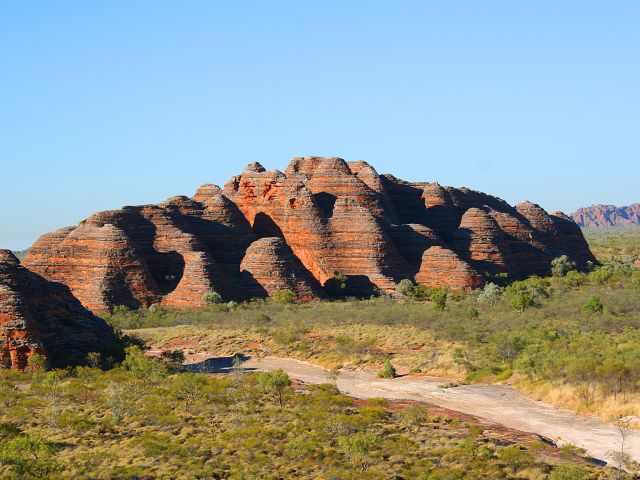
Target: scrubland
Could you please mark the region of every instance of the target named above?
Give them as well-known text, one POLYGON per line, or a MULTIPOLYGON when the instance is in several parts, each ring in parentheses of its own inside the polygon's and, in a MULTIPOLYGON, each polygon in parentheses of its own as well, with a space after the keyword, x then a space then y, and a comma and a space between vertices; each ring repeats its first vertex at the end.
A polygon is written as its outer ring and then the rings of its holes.
POLYGON ((156 308, 131 312, 119 308, 109 319, 117 327, 128 330, 155 347, 225 355, 243 354, 285 356, 309 361, 330 368, 348 365, 367 365, 376 369, 389 359, 400 372, 444 376, 467 382, 507 382, 536 398, 580 413, 597 415, 608 421, 628 416, 634 424, 640 415, 640 271, 631 264, 640 243, 640 229, 614 235, 608 231, 588 236, 595 245, 608 244, 607 252, 625 252, 620 256, 606 254, 596 248, 601 264, 584 273, 573 271, 570 264, 559 265, 555 276, 513 282, 498 277, 483 291, 461 293, 407 286, 394 298, 385 296, 363 300, 322 301, 303 304, 290 303, 285 294, 282 301, 256 301, 237 304, 217 304, 197 310, 175 311, 156 308))
MULTIPOLYGON (((29 478, 145 479, 150 478, 273 479, 296 478, 341 479, 545 479, 559 480, 634 478, 633 474, 591 465, 571 446, 558 450, 532 438, 525 439, 484 428, 472 420, 416 404, 387 403, 383 400, 356 401, 339 393, 328 375, 327 384, 311 386, 292 383, 284 372, 247 373, 238 365, 228 376, 181 372, 181 352, 205 352, 215 355, 273 355, 307 360, 331 368, 354 365, 400 373, 449 377, 452 382, 507 382, 537 398, 580 412, 633 423, 640 414, 640 272, 628 260, 638 253, 635 235, 625 233, 604 239, 588 236, 602 264, 582 273, 572 270, 570 262, 558 262, 552 277, 513 282, 498 276, 483 291, 463 292, 421 288, 403 281, 394 296, 297 304, 286 292, 272 300, 241 303, 215 303, 201 309, 171 310, 155 307, 133 311, 117 307, 107 319, 117 328, 128 333, 127 357, 121 365, 95 354, 88 357, 86 366, 46 372, 36 356, 25 371, 0 370, 0 479, 29 478), (150 358, 143 354, 142 343, 165 352, 162 358, 150 358)), ((621 459, 632 472, 636 465, 621 459)))
MULTIPOLYGON (((250 373, 238 368, 225 377, 175 371, 178 361, 147 358, 139 347, 132 346, 123 364, 105 371, 91 366, 46 372, 34 363, 26 371, 0 370, 0 478, 174 479, 268 479, 301 478, 326 479, 541 479, 607 479, 612 470, 587 464, 570 447, 560 451, 532 438, 517 441, 475 423, 454 418, 418 404, 389 404, 383 400, 356 401, 339 393, 333 385, 303 386, 293 384, 284 372, 250 373)), ((620 478, 632 477, 618 471, 620 478)))

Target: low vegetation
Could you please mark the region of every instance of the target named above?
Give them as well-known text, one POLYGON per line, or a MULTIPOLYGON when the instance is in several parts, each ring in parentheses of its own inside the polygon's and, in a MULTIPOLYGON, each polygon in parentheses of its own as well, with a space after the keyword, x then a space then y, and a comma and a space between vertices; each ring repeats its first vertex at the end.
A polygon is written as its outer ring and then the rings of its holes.
POLYGON ((463 293, 417 286, 406 280, 399 283, 395 298, 384 296, 363 300, 326 301, 298 304, 279 298, 275 300, 212 305, 198 310, 176 311, 160 309, 131 311, 117 310, 108 320, 117 327, 128 330, 158 348, 183 348, 188 351, 230 355, 238 354, 286 356, 310 361, 331 368, 347 365, 364 365, 379 370, 388 359, 400 373, 421 373, 453 377, 457 381, 480 382, 509 382, 537 398, 582 413, 596 414, 607 420, 627 416, 640 416, 640 271, 625 259, 614 257, 587 272, 577 272, 569 260, 561 258, 554 262, 553 276, 510 282, 501 277, 495 278, 480 291, 463 293))
POLYGON ((640 227, 630 226, 629 227, 603 228, 586 228, 582 230, 584 235, 588 242, 591 250, 600 261, 606 261, 612 258, 623 259, 628 259, 640 257, 640 227))
POLYGON ((205 478, 218 479, 276 478, 371 479, 509 479, 514 478, 607 479, 608 470, 588 464, 571 452, 562 452, 532 440, 516 443, 492 432, 484 432, 481 426, 434 412, 421 405, 395 405, 376 399, 361 403, 341 394, 332 385, 304 386, 294 385, 284 372, 248 373, 239 367, 226 377, 176 371, 180 358, 157 359, 145 357, 139 347, 129 347, 124 363, 107 371, 89 367, 48 371, 35 368, 26 371, 0 370, 0 478, 95 479, 205 478))

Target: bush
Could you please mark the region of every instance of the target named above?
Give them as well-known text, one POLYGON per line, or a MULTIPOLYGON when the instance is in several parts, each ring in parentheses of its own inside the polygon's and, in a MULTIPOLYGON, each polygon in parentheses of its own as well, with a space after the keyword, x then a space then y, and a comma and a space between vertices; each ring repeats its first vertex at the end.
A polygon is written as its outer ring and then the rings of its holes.
POLYGON ((408 279, 402 279, 396 286, 396 293, 401 296, 405 298, 411 298, 414 294, 414 285, 412 281, 408 279))
POLYGON ((444 288, 436 289, 432 294, 430 299, 435 310, 444 311, 446 308, 449 293, 448 289, 444 288))
POLYGON ((551 271, 552 275, 558 277, 562 277, 566 275, 570 271, 575 269, 576 265, 574 261, 570 260, 567 255, 562 255, 562 256, 555 258, 551 261, 551 271))
POLYGON ((575 270, 571 270, 564 276, 563 281, 564 284, 571 287, 578 287, 582 285, 586 282, 586 275, 582 273, 575 270))
POLYGON ((491 282, 486 284, 478 297, 478 301, 482 303, 486 303, 492 306, 495 305, 500 298, 504 290, 503 288, 496 284, 491 282))
POLYGON ((576 465, 568 464, 557 466, 552 472, 549 477, 549 480, 582 480, 588 477, 588 472, 584 467, 576 465))
POLYGON ((585 313, 601 314, 604 310, 604 307, 600 300, 598 296, 591 296, 586 304, 583 306, 582 311, 585 313))
POLYGON ((349 294, 347 282, 348 282, 348 277, 345 275, 335 270, 334 276, 326 281, 324 285, 325 290, 327 294, 330 298, 343 298, 348 296, 349 294))
POLYGON ((352 435, 339 437, 338 444, 340 450, 354 467, 358 467, 365 471, 370 462, 370 454, 378 445, 380 441, 378 437, 372 433, 359 432, 352 435))
POLYGON ((390 360, 386 360, 381 370, 377 373, 378 378, 394 378, 398 375, 395 368, 392 364, 390 360))
POLYGON ((542 298, 550 297, 552 291, 550 283, 548 280, 535 276, 533 276, 526 280, 514 282, 505 289, 505 295, 509 300, 509 306, 518 312, 522 312, 528 308, 539 305, 542 298))
POLYGON ((272 293, 272 297, 275 302, 282 304, 292 304, 296 303, 296 293, 291 290, 278 290, 272 293))
POLYGON ((287 373, 280 369, 268 372, 262 372, 258 373, 257 378, 258 387, 265 393, 271 395, 277 399, 280 407, 284 407, 284 393, 291 387, 291 381, 287 373))
POLYGON ((218 293, 214 291, 207 291, 203 296, 203 300, 208 304, 219 304, 223 302, 223 297, 218 293))
POLYGON ((42 479, 48 478, 54 473, 61 469, 55 458, 55 450, 52 444, 48 442, 37 433, 27 432, 16 437, 12 440, 3 444, 0 450, 0 463, 10 467, 16 473, 22 477, 42 479))

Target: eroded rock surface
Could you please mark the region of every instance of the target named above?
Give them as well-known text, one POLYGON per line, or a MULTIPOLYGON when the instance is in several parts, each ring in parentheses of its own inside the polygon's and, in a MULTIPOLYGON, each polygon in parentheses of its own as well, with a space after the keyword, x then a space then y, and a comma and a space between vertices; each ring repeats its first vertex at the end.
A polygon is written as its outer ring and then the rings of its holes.
POLYGON ((266 237, 257 240, 250 245, 241 264, 241 287, 249 295, 253 297, 261 297, 270 296, 279 291, 291 290, 299 301, 306 301, 323 296, 323 291, 318 282, 302 264, 282 238, 276 237, 266 237))
POLYGON ((24 368, 27 364, 29 357, 37 353, 46 358, 51 366, 62 366, 84 360, 88 352, 104 352, 115 345, 116 337, 108 324, 83 307, 71 293, 68 287, 59 283, 51 282, 21 266, 17 258, 9 250, 0 250, 0 364, 4 367, 24 368))
POLYGON ((266 169, 254 161, 222 188, 208 183, 199 188, 194 197, 173 197, 162 203, 97 213, 75 227, 65 228, 39 238, 24 261, 27 267, 47 278, 67 284, 85 306, 95 311, 107 310, 115 305, 146 306, 156 303, 179 306, 202 305, 204 293, 215 289, 226 299, 244 299, 288 289, 304 300, 324 295, 323 288, 338 272, 347 277, 352 293, 368 295, 376 291, 391 292, 403 277, 432 286, 446 286, 457 289, 480 287, 490 276, 505 273, 514 278, 547 273, 552 259, 565 253, 581 267, 594 259, 577 225, 563 214, 549 214, 533 203, 523 202, 514 208, 499 198, 464 188, 445 187, 436 183, 403 181, 389 174, 380 175, 367 162, 346 162, 339 158, 295 157, 284 172, 266 169))

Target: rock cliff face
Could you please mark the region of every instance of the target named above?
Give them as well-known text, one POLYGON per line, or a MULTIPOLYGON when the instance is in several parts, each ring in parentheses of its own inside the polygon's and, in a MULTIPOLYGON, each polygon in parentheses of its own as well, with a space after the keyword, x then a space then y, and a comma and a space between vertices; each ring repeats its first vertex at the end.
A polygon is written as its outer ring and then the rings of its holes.
POLYGON ((102 320, 83 307, 66 286, 58 283, 51 282, 21 266, 17 258, 9 250, 0 250, 0 364, 4 367, 25 368, 30 356, 37 353, 45 357, 51 366, 62 366, 83 360, 90 351, 100 352, 115 345, 116 338, 112 329, 102 320))
POLYGON ((179 306, 199 306, 206 291, 215 290, 228 300, 270 295, 277 290, 290 289, 302 300, 324 296, 324 287, 338 272, 347 277, 350 293, 368 295, 378 290, 390 292, 403 277, 432 286, 442 285, 457 289, 480 287, 489 276, 505 272, 514 278, 547 273, 552 259, 566 253, 581 266, 594 259, 577 225, 562 214, 550 214, 529 201, 512 207, 501 199, 464 188, 445 187, 435 183, 412 183, 378 173, 366 162, 346 162, 339 158, 306 157, 293 159, 284 172, 268 170, 253 162, 222 188, 209 184, 200 187, 193 198, 173 197, 162 203, 97 213, 75 227, 65 228, 39 238, 24 261, 28 267, 44 277, 66 284, 87 308, 100 312, 116 305, 145 306, 155 303, 179 306))
POLYGON ((628 206, 617 207, 612 205, 592 205, 591 207, 581 208, 572 214, 573 220, 581 227, 607 227, 640 225, 640 203, 636 203, 628 206))

